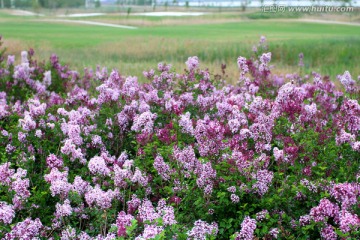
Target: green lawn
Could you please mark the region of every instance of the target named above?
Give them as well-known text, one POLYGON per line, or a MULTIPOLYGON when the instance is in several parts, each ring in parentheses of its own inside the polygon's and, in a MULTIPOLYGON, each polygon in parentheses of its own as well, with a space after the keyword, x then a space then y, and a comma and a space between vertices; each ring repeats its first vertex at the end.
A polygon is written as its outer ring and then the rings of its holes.
MULTIPOLYGON (((348 69, 354 77, 360 74, 360 26, 335 25, 314 23, 286 22, 282 20, 252 20, 212 24, 192 24, 140 27, 135 30, 55 22, 43 22, 44 19, 35 17, 10 17, 2 13, 0 17, 0 33, 4 38, 10 53, 19 55, 20 50, 32 47, 39 58, 48 58, 51 53, 57 53, 62 61, 69 63, 78 69, 99 65, 118 69, 125 75, 140 75, 143 70, 156 66, 158 62, 164 61, 173 64, 177 70, 181 70, 188 56, 198 55, 203 66, 209 67, 212 72, 219 72, 221 63, 226 63, 229 67, 229 76, 234 79, 237 74, 236 60, 239 55, 250 56, 252 45, 257 43, 261 35, 265 35, 269 43, 269 49, 273 54, 273 62, 279 69, 298 70, 296 66, 299 52, 303 52, 305 56, 305 71, 309 72, 314 70, 334 77, 348 69)), ((189 18, 189 21, 196 20, 196 18, 189 18)))

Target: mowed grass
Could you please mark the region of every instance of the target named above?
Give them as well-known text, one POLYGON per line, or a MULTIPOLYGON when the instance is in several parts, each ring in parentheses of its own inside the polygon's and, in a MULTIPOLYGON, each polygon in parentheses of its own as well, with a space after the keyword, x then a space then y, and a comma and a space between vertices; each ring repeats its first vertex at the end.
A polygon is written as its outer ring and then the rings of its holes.
MULTIPOLYGON (((202 67, 208 67, 212 73, 216 74, 222 72, 220 67, 223 62, 228 66, 227 71, 229 82, 236 82, 238 75, 236 60, 238 56, 252 57, 252 46, 258 43, 260 36, 264 35, 268 38, 269 49, 273 54, 272 64, 276 65, 274 72, 292 71, 297 72, 298 55, 301 51, 305 56, 305 73, 317 71, 325 75, 330 75, 333 79, 337 74, 341 74, 348 69, 354 77, 360 75, 360 26, 295 22, 286 22, 282 20, 241 20, 234 22, 194 24, 171 25, 140 27, 135 30, 57 22, 48 22, 45 18, 31 17, 9 17, 4 14, 0 14, 0 33, 4 39, 9 54, 16 54, 18 60, 20 51, 24 49, 34 48, 38 59, 47 59, 52 53, 56 53, 62 61, 81 71, 85 67, 94 68, 98 65, 118 69, 122 74, 141 76, 143 71, 156 67, 158 62, 164 62, 171 63, 175 70, 181 71, 185 67, 184 63, 190 55, 200 57, 202 67)), ((188 21, 196 21, 196 17, 187 17, 188 21)))

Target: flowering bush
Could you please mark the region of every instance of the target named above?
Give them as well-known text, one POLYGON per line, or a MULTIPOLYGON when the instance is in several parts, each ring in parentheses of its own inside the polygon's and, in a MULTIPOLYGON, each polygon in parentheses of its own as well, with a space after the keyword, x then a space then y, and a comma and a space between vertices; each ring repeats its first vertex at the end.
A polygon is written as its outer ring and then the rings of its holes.
POLYGON ((271 73, 271 52, 260 54, 256 50, 266 48, 264 37, 251 58, 238 57, 240 76, 237 85, 230 85, 200 68, 198 57, 191 57, 186 61, 187 69, 182 73, 173 72, 170 65, 160 63, 157 69, 144 72, 147 82, 140 84, 136 77, 125 77, 115 70, 108 73, 106 69, 86 70, 82 75, 60 63, 54 54, 47 63, 33 60, 34 50, 22 52, 19 64, 15 65, 16 57, 2 53, 0 58, 0 236, 4 239, 248 239, 347 239, 360 237, 359 177, 360 141, 360 95, 359 81, 346 72, 338 78, 344 86, 343 92, 328 78, 316 73, 304 76, 298 74, 276 75, 271 73))

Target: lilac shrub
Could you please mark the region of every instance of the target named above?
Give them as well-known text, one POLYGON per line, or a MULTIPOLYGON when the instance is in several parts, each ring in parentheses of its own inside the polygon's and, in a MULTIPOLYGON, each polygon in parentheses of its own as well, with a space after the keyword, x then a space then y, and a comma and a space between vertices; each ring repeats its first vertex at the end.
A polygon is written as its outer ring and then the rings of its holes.
POLYGON ((94 71, 87 69, 80 73, 61 63, 55 54, 48 61, 36 62, 32 48, 16 56, 0 53, 0 238, 5 239, 354 239, 360 238, 359 170, 360 148, 360 86, 357 78, 346 71, 338 76, 339 88, 329 77, 313 72, 303 76, 306 58, 300 53, 299 73, 277 75, 272 73, 271 56, 265 37, 256 45, 252 56, 236 58, 240 75, 236 84, 231 85, 200 68, 200 61, 196 56, 187 58, 185 72, 176 73, 169 64, 159 63, 157 67, 144 72, 146 81, 141 84, 135 76, 124 77, 117 71, 99 67, 94 71))

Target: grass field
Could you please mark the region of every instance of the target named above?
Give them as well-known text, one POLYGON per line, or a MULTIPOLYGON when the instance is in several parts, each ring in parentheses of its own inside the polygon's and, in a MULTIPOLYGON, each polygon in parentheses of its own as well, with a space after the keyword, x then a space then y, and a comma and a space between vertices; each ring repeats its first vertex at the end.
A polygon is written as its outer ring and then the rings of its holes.
POLYGON ((276 65, 275 72, 290 71, 298 71, 297 64, 299 52, 305 53, 305 72, 317 71, 334 77, 348 69, 355 76, 360 75, 360 26, 356 26, 333 24, 307 23, 296 21, 285 21, 284 19, 252 20, 239 16, 234 13, 220 14, 212 14, 200 17, 176 18, 172 17, 156 18, 135 16, 106 16, 81 18, 85 20, 123 24, 130 23, 140 28, 132 30, 99 26, 83 25, 74 23, 49 22, 47 17, 35 17, 11 16, 4 12, 0 12, 0 33, 3 37, 9 53, 19 55, 20 51, 31 47, 35 49, 36 56, 40 59, 47 59, 52 52, 58 54, 61 60, 80 70, 85 67, 105 66, 109 68, 116 68, 126 75, 141 75, 142 71, 151 68, 156 67, 158 62, 163 62, 171 63, 177 71, 183 68, 187 57, 197 55, 200 59, 203 67, 208 67, 212 73, 219 73, 221 64, 226 62, 228 69, 229 81, 236 81, 238 74, 236 60, 239 55, 248 57, 252 54, 251 49, 253 45, 257 43, 261 35, 267 36, 270 50, 273 54, 272 63, 276 65), (157 24, 147 24, 153 22, 157 24))

